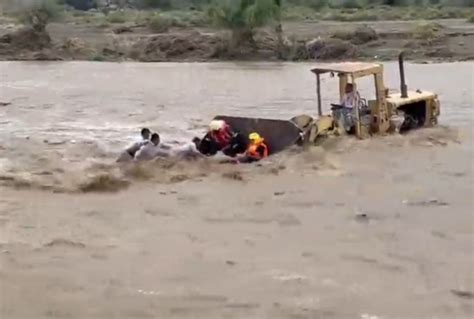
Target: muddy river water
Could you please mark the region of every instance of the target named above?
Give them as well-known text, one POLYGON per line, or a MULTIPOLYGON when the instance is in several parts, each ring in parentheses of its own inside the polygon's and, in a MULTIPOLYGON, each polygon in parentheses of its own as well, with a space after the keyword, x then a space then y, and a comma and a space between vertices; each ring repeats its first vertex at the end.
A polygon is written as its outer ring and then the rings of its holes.
MULTIPOLYGON (((409 88, 438 92, 442 106, 439 126, 400 136, 378 137, 362 141, 351 139, 329 139, 321 146, 285 152, 259 165, 224 165, 206 161, 187 163, 167 161, 136 166, 119 167, 113 163, 120 150, 134 139, 143 125, 159 132, 164 141, 185 141, 204 132, 207 123, 216 113, 287 119, 300 113, 316 114, 315 81, 308 63, 168 63, 158 64, 77 62, 71 63, 1 62, 0 67, 0 102, 11 103, 0 107, 0 318, 417 318, 472 318, 474 307, 473 125, 474 63, 408 64, 406 70, 409 88)), ((323 103, 327 105, 337 98, 337 79, 323 78, 323 103)), ((386 87, 398 88, 398 64, 386 63, 386 87)), ((372 78, 358 83, 362 96, 370 98, 374 95, 372 78)))

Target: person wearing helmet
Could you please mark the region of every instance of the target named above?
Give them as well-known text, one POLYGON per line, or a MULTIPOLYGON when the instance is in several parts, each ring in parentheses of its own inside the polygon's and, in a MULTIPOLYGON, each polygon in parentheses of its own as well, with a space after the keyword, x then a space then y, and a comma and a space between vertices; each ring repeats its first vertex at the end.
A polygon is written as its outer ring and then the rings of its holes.
POLYGON ((268 147, 263 139, 258 133, 254 132, 249 135, 249 144, 247 150, 243 159, 241 162, 253 162, 258 161, 264 158, 268 157, 268 147))
POLYGON ((226 152, 230 145, 232 139, 233 133, 230 128, 230 127, 225 121, 221 120, 214 120, 210 122, 208 131, 204 137, 200 141, 198 148, 199 152, 207 156, 212 156, 216 154, 220 151, 226 152))
POLYGON ((209 135, 212 140, 217 144, 219 150, 222 150, 229 146, 232 136, 232 132, 229 125, 224 121, 222 120, 213 120, 209 125, 209 135))

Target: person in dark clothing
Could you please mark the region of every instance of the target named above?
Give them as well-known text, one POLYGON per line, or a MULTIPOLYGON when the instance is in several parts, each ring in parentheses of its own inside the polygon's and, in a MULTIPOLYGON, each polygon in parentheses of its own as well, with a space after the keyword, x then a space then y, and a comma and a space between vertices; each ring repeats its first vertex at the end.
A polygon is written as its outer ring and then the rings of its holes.
POLYGON ((246 152, 248 144, 248 140, 245 135, 237 132, 232 132, 232 135, 230 139, 229 144, 225 147, 221 149, 219 144, 215 140, 209 133, 204 136, 199 142, 197 146, 198 151, 204 155, 209 156, 216 155, 218 151, 222 151, 226 156, 233 157, 246 152))
POLYGON ((212 156, 216 154, 219 150, 219 146, 210 135, 208 132, 200 141, 198 146, 197 144, 197 147, 198 151, 204 155, 208 156, 212 156))
POLYGON ((225 148, 229 146, 232 135, 232 131, 229 125, 225 121, 221 120, 213 120, 209 125, 208 135, 213 141, 213 142, 217 144, 219 150, 223 150, 225 148))
POLYGON ((246 152, 247 148, 249 142, 245 135, 238 132, 233 132, 231 138, 229 146, 228 146, 222 150, 224 154, 230 157, 234 157, 238 155, 246 152))

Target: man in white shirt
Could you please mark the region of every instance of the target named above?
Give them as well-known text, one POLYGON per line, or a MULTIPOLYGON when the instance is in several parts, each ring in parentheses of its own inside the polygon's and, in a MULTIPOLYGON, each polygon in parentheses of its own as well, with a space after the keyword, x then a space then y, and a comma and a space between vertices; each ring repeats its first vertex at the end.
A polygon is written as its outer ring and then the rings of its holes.
POLYGON ((341 100, 341 105, 347 108, 352 108, 360 106, 360 97, 359 93, 355 90, 354 91, 354 87, 352 83, 347 83, 345 89, 345 93, 343 96, 341 100))
POLYGON ((134 159, 137 161, 144 161, 151 160, 157 157, 161 156, 165 157, 169 156, 169 152, 160 147, 160 137, 157 133, 153 133, 149 142, 145 143, 136 153, 134 159))
POLYGON ((186 143, 181 145, 175 146, 171 148, 171 155, 178 157, 180 159, 195 159, 200 157, 204 157, 204 155, 199 152, 198 148, 201 141, 201 139, 197 137, 194 137, 191 143, 186 143))
POLYGON ((134 157, 138 150, 149 141, 151 133, 151 131, 147 128, 143 128, 141 131, 141 135, 139 140, 138 140, 128 147, 125 150, 119 157, 116 162, 124 162, 133 160, 134 157))
POLYGON ((355 124, 354 120, 355 114, 355 109, 361 107, 361 101, 359 93, 354 89, 354 85, 351 83, 347 83, 345 87, 345 93, 342 97, 339 105, 332 105, 338 107, 333 110, 334 115, 338 122, 340 127, 343 127, 346 132, 351 132, 355 124))

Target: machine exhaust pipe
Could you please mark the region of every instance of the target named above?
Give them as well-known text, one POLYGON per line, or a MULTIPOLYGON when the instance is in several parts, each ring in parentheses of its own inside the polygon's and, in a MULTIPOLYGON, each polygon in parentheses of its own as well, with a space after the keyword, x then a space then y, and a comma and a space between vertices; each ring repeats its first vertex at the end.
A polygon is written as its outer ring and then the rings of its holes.
POLYGON ((401 52, 399 55, 398 59, 399 63, 400 79, 400 88, 401 96, 402 98, 406 98, 408 97, 407 92, 407 86, 405 81, 404 64, 404 57, 403 59, 404 52, 401 52))

